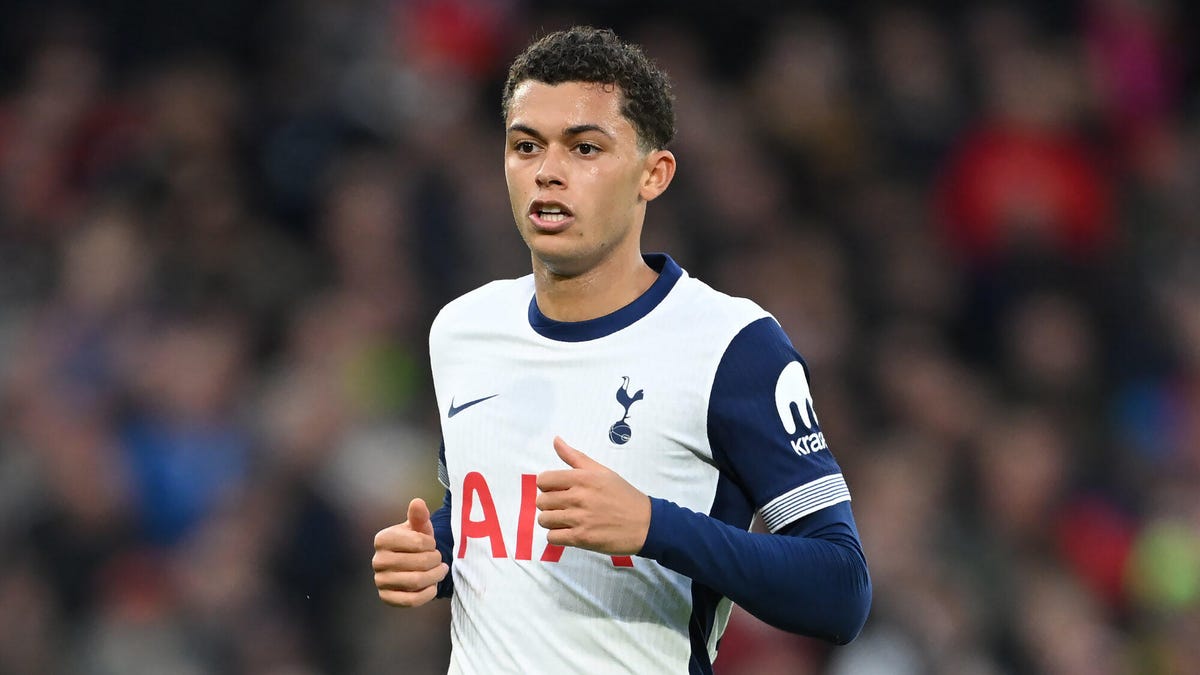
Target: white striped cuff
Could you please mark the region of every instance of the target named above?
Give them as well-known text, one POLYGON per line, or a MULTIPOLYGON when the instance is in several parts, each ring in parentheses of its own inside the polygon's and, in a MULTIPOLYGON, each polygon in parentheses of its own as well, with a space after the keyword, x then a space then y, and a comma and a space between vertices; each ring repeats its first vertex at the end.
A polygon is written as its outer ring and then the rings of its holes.
POLYGON ((439 460, 437 470, 437 477, 440 484, 446 489, 450 489, 448 471, 445 464, 439 460))
POLYGON ((825 476, 795 488, 773 499, 760 509, 760 513, 767 528, 774 533, 798 519, 832 505, 852 499, 842 474, 838 473, 825 476))

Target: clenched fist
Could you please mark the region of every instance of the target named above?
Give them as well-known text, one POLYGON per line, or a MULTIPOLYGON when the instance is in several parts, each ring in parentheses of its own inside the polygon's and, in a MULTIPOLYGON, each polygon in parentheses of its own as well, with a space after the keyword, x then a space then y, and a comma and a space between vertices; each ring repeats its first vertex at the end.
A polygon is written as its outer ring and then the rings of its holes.
POLYGON ((436 596, 437 584, 444 579, 449 570, 436 547, 436 542, 428 508, 423 499, 416 498, 409 504, 406 522, 383 529, 374 536, 375 552, 372 560, 375 582, 381 600, 391 605, 405 607, 415 607, 425 604, 436 596))

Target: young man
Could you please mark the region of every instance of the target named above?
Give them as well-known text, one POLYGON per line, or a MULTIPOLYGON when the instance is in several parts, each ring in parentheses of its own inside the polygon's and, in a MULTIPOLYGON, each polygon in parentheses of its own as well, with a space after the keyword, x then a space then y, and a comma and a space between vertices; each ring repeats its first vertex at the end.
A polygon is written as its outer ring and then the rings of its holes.
POLYGON ((423 500, 412 500, 406 522, 379 532, 373 562, 379 596, 390 605, 413 606, 452 595, 452 672, 709 673, 733 601, 773 626, 843 644, 856 636, 866 618, 872 592, 844 481, 817 425, 805 365, 773 318, 749 300, 731 298, 690 277, 668 256, 641 254, 640 236, 647 205, 669 186, 677 165, 667 146, 675 131, 669 82, 636 47, 620 42, 610 31, 577 28, 547 36, 529 47, 512 65, 504 91, 505 171, 515 223, 532 253, 532 276, 491 283, 445 306, 430 330, 431 363, 444 436, 438 477, 446 489, 444 505, 431 516, 423 500), (760 513, 771 534, 748 532, 754 512, 760 513))

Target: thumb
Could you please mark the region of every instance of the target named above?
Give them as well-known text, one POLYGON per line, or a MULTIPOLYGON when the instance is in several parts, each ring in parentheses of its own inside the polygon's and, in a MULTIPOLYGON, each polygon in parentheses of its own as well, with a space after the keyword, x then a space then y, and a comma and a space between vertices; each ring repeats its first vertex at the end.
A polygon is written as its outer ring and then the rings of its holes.
POLYGON ((409 528, 414 531, 424 533, 433 536, 434 532, 431 522, 429 510, 424 500, 420 498, 415 498, 410 502, 407 515, 409 528))
POLYGON ((602 467, 600 464, 581 451, 574 448, 568 444, 560 437, 556 436, 553 443, 554 448, 559 457, 568 465, 573 468, 578 469, 602 467))

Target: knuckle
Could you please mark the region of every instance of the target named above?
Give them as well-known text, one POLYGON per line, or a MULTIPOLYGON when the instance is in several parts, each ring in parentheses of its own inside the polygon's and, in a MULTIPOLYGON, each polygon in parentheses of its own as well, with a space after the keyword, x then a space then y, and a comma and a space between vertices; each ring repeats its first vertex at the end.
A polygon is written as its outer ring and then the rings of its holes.
POLYGON ((420 578, 421 583, 420 588, 423 589, 427 589, 436 585, 443 577, 441 569, 436 567, 427 570, 421 573, 420 578))
POLYGON ((400 607, 409 607, 413 605, 409 594, 392 591, 381 590, 378 595, 384 602, 390 605, 400 607))
POLYGON ((393 525, 378 532, 375 538, 375 548, 378 550, 394 550, 399 546, 403 538, 403 531, 400 526, 393 525))
POLYGON ((395 599, 407 605, 413 603, 420 604, 436 596, 437 590, 436 586, 437 580, 426 581, 425 579, 414 579, 406 583, 389 585, 380 591, 381 597, 385 592, 395 599))
POLYGON ((401 563, 403 554, 388 550, 382 552, 378 557, 379 562, 377 568, 381 571, 395 570, 401 563))
POLYGON ((392 572, 384 576, 381 586, 391 591, 409 592, 415 590, 408 573, 400 572, 392 572))

